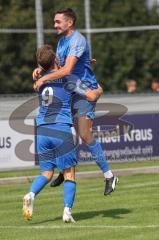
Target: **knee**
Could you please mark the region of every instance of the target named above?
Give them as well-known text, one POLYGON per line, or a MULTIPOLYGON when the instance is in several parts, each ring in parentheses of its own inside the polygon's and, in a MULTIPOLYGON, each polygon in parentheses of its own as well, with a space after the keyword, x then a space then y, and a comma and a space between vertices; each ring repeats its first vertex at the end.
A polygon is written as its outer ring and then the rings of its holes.
POLYGON ((53 174, 53 172, 51 171, 46 171, 41 174, 44 176, 49 180, 47 181, 51 181, 53 174))
POLYGON ((85 144, 90 144, 92 142, 93 138, 92 133, 89 131, 82 132, 81 130, 80 135, 80 137, 85 144))
POLYGON ((74 168, 72 169, 71 167, 70 169, 64 170, 63 174, 64 176, 65 182, 66 180, 75 181, 75 175, 74 168))

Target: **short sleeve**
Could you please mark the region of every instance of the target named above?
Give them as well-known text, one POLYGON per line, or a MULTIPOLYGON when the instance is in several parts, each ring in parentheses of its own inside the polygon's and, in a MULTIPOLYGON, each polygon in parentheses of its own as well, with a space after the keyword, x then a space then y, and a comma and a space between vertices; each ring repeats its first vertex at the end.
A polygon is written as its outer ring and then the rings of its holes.
POLYGON ((83 36, 81 37, 82 36, 78 36, 75 38, 71 40, 73 41, 70 41, 69 48, 68 56, 74 56, 78 58, 80 58, 83 54, 85 52, 86 46, 86 40, 83 36))

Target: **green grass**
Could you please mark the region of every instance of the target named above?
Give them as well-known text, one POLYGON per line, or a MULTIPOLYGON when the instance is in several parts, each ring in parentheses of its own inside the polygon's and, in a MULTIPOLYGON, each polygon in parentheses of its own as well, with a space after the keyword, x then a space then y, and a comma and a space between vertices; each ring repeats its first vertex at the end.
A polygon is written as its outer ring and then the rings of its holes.
MULTIPOLYGON (((111 163, 110 162, 111 169, 117 169, 134 168, 142 167, 155 166, 159 166, 159 160, 152 160, 148 161, 143 161, 129 162, 111 163)), ((0 178, 10 177, 25 176, 32 176, 39 175, 39 170, 37 169, 29 169, 27 170, 22 170, 8 171, 0 172, 0 178)), ((98 166, 94 163, 95 164, 85 165, 78 165, 76 168, 76 172, 93 171, 97 171, 99 170, 98 166)), ((57 171, 56 172, 57 174, 57 171)))
POLYGON ((62 186, 54 189, 47 186, 36 199, 33 220, 29 222, 22 219, 21 212, 23 195, 27 192, 29 185, 27 184, 2 185, 0 189, 0 239, 3 240, 54 240, 66 240, 88 240, 86 239, 97 240, 105 239, 114 240, 159 240, 159 219, 158 215, 159 209, 159 193, 158 189, 159 183, 159 174, 147 175, 139 175, 120 177, 120 181, 115 192, 110 197, 104 197, 103 194, 104 183, 102 178, 82 180, 78 180, 77 185, 77 193, 73 213, 74 218, 77 220, 76 224, 64 224, 61 219, 62 216, 63 206, 62 186))

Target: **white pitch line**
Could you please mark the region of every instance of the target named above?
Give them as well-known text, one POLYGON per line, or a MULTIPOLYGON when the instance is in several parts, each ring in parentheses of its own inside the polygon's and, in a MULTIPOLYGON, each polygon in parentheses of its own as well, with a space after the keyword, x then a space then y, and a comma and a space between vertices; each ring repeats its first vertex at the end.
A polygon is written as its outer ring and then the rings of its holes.
POLYGON ((104 229, 121 229, 121 228, 126 229, 136 229, 153 228, 159 228, 159 225, 146 225, 142 226, 132 225, 100 225, 78 225, 74 224, 69 225, 67 224, 66 226, 62 225, 53 225, 49 226, 45 225, 33 226, 0 226, 0 229, 32 229, 63 229, 72 228, 76 229, 85 228, 104 229))

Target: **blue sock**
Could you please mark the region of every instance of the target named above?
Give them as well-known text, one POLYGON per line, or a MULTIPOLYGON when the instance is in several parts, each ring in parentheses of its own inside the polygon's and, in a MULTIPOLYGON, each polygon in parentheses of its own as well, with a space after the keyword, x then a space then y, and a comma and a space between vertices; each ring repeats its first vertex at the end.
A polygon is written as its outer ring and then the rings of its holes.
POLYGON ((103 153, 103 151, 101 145, 97 140, 93 140, 93 142, 88 145, 87 145, 90 152, 91 152, 93 160, 96 161, 96 162, 99 167, 103 172, 104 173, 108 171, 109 171, 110 167, 109 169, 109 164, 106 158, 103 153))
POLYGON ((36 196, 45 186, 49 181, 45 176, 41 175, 41 176, 36 177, 33 182, 31 186, 30 191, 31 192, 35 193, 36 196))
POLYGON ((76 190, 76 182, 68 180, 67 179, 64 183, 64 207, 72 208, 74 201, 76 190))

